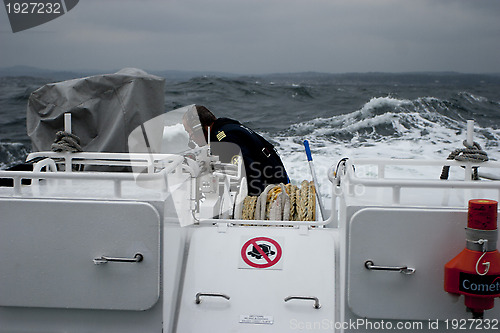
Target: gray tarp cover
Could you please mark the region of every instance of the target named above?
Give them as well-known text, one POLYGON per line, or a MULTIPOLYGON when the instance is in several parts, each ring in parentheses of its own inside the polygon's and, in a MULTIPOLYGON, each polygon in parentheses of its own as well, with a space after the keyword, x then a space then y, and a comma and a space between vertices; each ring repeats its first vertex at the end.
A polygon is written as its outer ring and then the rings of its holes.
POLYGON ((81 145, 84 151, 93 152, 128 152, 127 142, 129 133, 138 126, 150 119, 164 113, 164 79, 137 69, 124 69, 114 74, 98 75, 84 78, 48 84, 33 92, 29 99, 27 113, 27 132, 32 141, 33 151, 46 151, 51 150, 51 145, 54 141, 56 132, 64 129, 64 113, 72 113, 72 133, 78 136, 81 140, 81 145))

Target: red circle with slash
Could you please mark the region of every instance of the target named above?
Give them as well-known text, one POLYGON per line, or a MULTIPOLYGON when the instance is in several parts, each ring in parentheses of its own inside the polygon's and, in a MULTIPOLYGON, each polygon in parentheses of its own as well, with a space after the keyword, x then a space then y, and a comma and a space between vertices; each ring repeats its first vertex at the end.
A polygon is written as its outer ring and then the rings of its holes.
POLYGON ((241 252, 241 256, 244 262, 250 266, 256 268, 269 268, 278 263, 282 255, 282 250, 280 245, 274 240, 270 238, 266 237, 257 237, 249 240, 242 246, 241 252), (248 248, 252 245, 253 249, 257 251, 256 255, 261 257, 265 261, 262 263, 255 263, 249 259, 249 252, 247 252, 248 248), (276 251, 274 259, 271 259, 269 253, 267 253, 260 247, 264 244, 267 245, 271 244, 275 247, 276 251), (256 242, 262 242, 259 244, 256 242))

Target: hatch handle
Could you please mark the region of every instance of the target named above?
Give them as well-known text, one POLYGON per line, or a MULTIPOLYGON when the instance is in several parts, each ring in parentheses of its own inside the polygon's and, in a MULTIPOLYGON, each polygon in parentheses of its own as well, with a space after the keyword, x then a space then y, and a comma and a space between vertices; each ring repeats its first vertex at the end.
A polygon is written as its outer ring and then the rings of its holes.
POLYGON ((321 307, 320 303, 318 298, 313 296, 289 296, 285 298, 284 301, 287 302, 291 300, 313 300, 314 302, 314 308, 316 309, 320 309, 321 307))
POLYGON ((218 293, 204 293, 200 292, 196 294, 195 301, 196 304, 200 304, 201 302, 201 298, 202 296, 207 297, 219 297, 223 298, 227 300, 230 300, 230 297, 224 294, 218 293))
POLYGON ((112 257, 107 256, 103 256, 96 258, 93 259, 95 265, 105 264, 109 262, 117 262, 132 263, 136 263, 141 262, 144 258, 142 254, 137 252, 133 258, 112 257))
POLYGON ((377 270, 390 271, 394 271, 399 272, 403 274, 409 275, 413 274, 416 270, 415 268, 411 268, 407 266, 376 266, 372 260, 366 260, 364 264, 365 268, 369 270, 377 270))

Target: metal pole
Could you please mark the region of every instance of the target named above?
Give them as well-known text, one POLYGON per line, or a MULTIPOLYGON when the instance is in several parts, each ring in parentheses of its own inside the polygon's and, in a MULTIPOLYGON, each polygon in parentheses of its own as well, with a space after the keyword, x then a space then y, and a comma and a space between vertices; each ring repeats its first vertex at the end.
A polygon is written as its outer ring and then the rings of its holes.
POLYGON ((310 149, 308 140, 304 140, 303 144, 305 148, 308 161, 311 173, 315 187, 316 197, 318 201, 319 206, 322 220, 326 219, 325 218, 323 205, 321 197, 319 190, 319 185, 317 181, 314 167, 313 162, 311 151, 310 149))

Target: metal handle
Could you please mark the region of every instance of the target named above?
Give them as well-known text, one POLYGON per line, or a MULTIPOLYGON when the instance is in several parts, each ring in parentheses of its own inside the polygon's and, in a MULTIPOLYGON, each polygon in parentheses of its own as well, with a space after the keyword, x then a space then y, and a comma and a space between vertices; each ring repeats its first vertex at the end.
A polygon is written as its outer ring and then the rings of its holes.
POLYGON ((396 267, 392 266, 376 266, 372 260, 366 260, 364 264, 367 269, 370 270, 378 270, 391 271, 395 271, 408 275, 410 275, 414 273, 416 269, 414 268, 410 268, 406 266, 400 266, 396 267))
POLYGON ((319 309, 321 306, 318 298, 313 296, 289 296, 284 299, 285 302, 296 299, 301 300, 313 300, 314 302, 314 307, 315 309, 319 309))
POLYGON ((201 299, 199 299, 203 296, 212 297, 219 297, 227 299, 225 300, 230 300, 230 297, 224 294, 218 293, 201 293, 201 292, 196 294, 195 301, 196 304, 200 304, 201 303, 201 299))
POLYGON ((132 258, 111 257, 106 256, 102 256, 98 258, 94 258, 93 260, 95 265, 105 264, 109 262, 119 262, 132 263, 136 263, 141 262, 144 258, 142 254, 140 253, 136 253, 134 257, 132 258))

